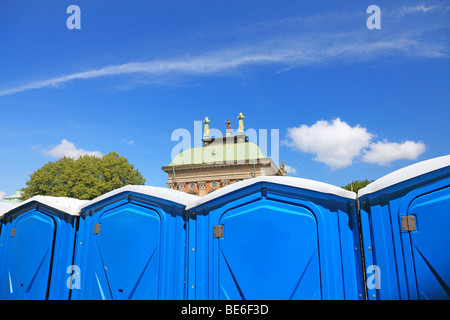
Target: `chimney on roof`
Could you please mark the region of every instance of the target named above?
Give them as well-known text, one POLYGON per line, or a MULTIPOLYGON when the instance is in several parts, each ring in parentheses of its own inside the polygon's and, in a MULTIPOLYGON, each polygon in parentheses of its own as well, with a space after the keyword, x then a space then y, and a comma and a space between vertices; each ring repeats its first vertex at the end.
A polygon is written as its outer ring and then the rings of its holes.
POLYGON ((231 127, 231 123, 228 118, 225 123, 227 124, 226 137, 231 137, 232 135, 231 127))

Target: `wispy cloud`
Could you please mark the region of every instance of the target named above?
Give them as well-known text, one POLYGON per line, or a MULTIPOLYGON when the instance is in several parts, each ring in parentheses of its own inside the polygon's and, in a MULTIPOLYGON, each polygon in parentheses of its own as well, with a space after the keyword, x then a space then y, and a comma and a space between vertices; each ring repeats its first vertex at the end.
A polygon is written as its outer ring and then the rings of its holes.
POLYGON ((50 87, 59 87, 65 83, 77 80, 139 73, 154 77, 172 75, 196 76, 219 75, 236 71, 240 68, 255 65, 284 65, 299 66, 328 63, 334 60, 345 60, 349 58, 360 61, 371 60, 383 55, 392 55, 402 53, 407 53, 419 56, 432 57, 443 57, 447 55, 438 48, 427 47, 426 49, 420 48, 420 44, 413 40, 408 39, 384 40, 371 43, 352 42, 348 38, 344 44, 333 39, 335 43, 326 44, 318 42, 285 43, 282 47, 275 45, 271 48, 267 47, 252 48, 247 50, 223 51, 214 52, 206 56, 181 58, 172 60, 157 60, 146 62, 134 62, 118 65, 107 66, 102 68, 34 82, 20 86, 0 90, 0 96, 8 95, 29 90, 50 87))
POLYGON ((420 12, 425 13, 431 11, 435 11, 441 9, 438 5, 431 5, 427 6, 422 4, 421 5, 409 6, 405 6, 401 7, 398 14, 399 16, 403 16, 409 14, 417 13, 420 12))
MULTIPOLYGON (((33 82, 18 86, 0 89, 0 97, 38 88, 60 87, 72 81, 126 75, 144 75, 149 82, 160 83, 169 78, 182 79, 187 77, 220 76, 238 73, 255 66, 274 66, 273 72, 281 72, 307 65, 341 64, 368 61, 388 56, 432 58, 447 58, 449 54, 448 43, 421 36, 424 32, 429 31, 427 25, 423 23, 411 30, 411 23, 407 27, 397 28, 393 31, 370 31, 365 26, 364 16, 345 13, 336 14, 334 21, 331 13, 299 19, 292 18, 259 25, 256 29, 267 32, 267 37, 255 36, 255 30, 249 31, 231 46, 226 42, 219 44, 219 49, 206 51, 200 54, 191 53, 181 56, 174 53, 170 59, 155 59, 144 62, 134 62, 112 65, 33 82), (345 21, 356 18, 361 20, 361 27, 356 30, 348 30, 345 21), (297 31, 305 24, 309 25, 308 32, 297 31), (252 37, 250 42, 246 37, 252 37)), ((400 12, 428 11, 435 10, 434 6, 417 6, 413 7, 404 7, 400 12)), ((438 28, 443 26, 433 26, 438 28)))
POLYGON ((91 70, 54 78, 46 80, 33 82, 25 85, 7 89, 0 90, 0 96, 12 94, 28 90, 49 87, 57 87, 68 82, 81 79, 89 79, 107 76, 122 75, 140 73, 156 76, 173 73, 193 75, 207 75, 233 69, 246 64, 259 63, 272 61, 280 61, 281 57, 274 55, 269 55, 253 54, 242 56, 237 55, 224 57, 223 52, 213 54, 209 56, 205 56, 190 58, 181 58, 173 60, 157 60, 146 62, 134 62, 118 65, 107 66, 99 69, 91 70))

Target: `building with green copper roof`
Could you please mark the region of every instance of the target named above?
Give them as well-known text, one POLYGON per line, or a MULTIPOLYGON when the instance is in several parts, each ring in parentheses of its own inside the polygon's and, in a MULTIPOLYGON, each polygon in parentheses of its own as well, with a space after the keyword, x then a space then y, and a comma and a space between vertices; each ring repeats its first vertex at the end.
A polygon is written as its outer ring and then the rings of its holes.
POLYGON ((184 150, 174 157, 170 163, 162 168, 168 175, 168 179, 167 186, 170 188, 201 196, 205 195, 229 184, 246 179, 258 176, 264 176, 283 175, 286 173, 275 165, 272 159, 266 156, 257 144, 250 142, 243 131, 243 117, 241 113, 239 117, 239 130, 237 135, 230 135, 230 123, 227 119, 227 137, 213 138, 209 137, 209 123, 211 122, 207 117, 203 123, 205 124, 203 142, 203 146, 184 150))

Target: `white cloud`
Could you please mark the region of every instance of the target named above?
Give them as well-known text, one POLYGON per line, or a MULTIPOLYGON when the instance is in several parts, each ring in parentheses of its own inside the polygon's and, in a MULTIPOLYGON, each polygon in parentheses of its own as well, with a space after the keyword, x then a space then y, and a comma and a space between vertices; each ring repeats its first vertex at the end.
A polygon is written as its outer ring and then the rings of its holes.
POLYGON ((1 202, 3 198, 6 194, 6 193, 0 190, 0 200, 1 202))
POLYGON ((386 165, 394 161, 402 159, 416 160, 419 155, 425 152, 425 144, 421 142, 407 141, 400 143, 392 143, 385 140, 378 142, 370 144, 370 149, 365 151, 362 160, 368 163, 374 163, 380 165, 386 165))
POLYGON ((125 143, 130 146, 134 146, 135 144, 134 140, 130 140, 125 143))
POLYGON ((368 132, 366 128, 360 127, 359 125, 352 127, 338 118, 330 122, 323 120, 318 121, 311 126, 301 125, 300 127, 288 128, 288 137, 290 140, 284 143, 301 151, 314 154, 314 160, 324 163, 334 169, 344 168, 351 165, 354 158, 360 155, 363 148, 368 147, 373 135, 368 132))
POLYGON ((84 155, 89 155, 97 157, 102 157, 103 155, 100 151, 86 151, 83 149, 77 149, 74 143, 70 142, 65 139, 63 139, 60 144, 54 147, 49 150, 43 150, 43 155, 51 156, 56 158, 60 158, 65 156, 72 158, 78 158, 84 155))
POLYGON ((287 133, 288 140, 282 142, 286 145, 306 153, 310 153, 314 155, 313 159, 329 166, 333 169, 338 169, 350 166, 356 158, 364 162, 381 165, 387 165, 394 161, 403 159, 410 160, 416 160, 420 154, 425 153, 426 145, 422 142, 406 141, 402 143, 389 142, 386 140, 373 142, 374 135, 370 133, 364 128, 359 125, 352 127, 338 118, 330 122, 323 120, 318 121, 311 126, 301 125, 300 127, 288 128, 287 133))
POLYGON ((287 174, 291 175, 295 175, 297 174, 297 170, 295 168, 285 164, 285 169, 287 174))

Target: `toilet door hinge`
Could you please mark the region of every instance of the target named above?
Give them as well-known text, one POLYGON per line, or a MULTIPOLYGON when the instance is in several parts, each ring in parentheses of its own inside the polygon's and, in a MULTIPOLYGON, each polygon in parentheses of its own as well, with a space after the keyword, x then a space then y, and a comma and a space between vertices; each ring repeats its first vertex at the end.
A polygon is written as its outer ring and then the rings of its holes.
POLYGON ((214 225, 214 237, 217 238, 222 238, 223 236, 223 225, 214 225))
POLYGON ((401 219, 402 231, 416 231, 416 224, 415 217, 413 216, 402 216, 401 219))

